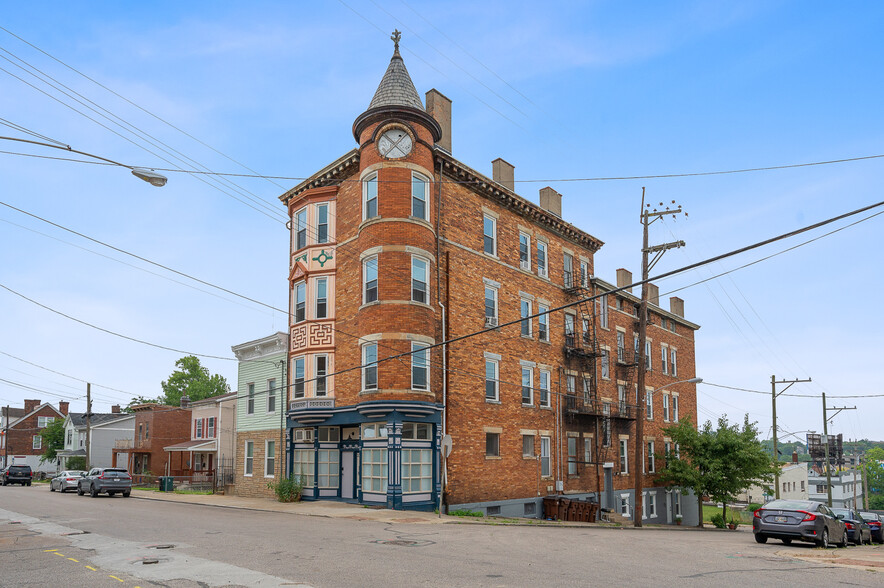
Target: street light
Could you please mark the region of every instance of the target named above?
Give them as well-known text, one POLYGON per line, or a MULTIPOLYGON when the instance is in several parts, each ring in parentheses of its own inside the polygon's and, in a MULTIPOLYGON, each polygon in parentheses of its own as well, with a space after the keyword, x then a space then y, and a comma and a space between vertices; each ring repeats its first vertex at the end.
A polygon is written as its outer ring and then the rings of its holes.
POLYGON ((694 384, 703 382, 703 378, 697 377, 689 379, 683 380, 672 383, 666 385, 653 390, 652 393, 663 389, 668 388, 674 385, 682 383, 692 383, 694 384))
POLYGON ((167 181, 166 177, 150 169, 130 166, 122 163, 89 153, 73 149, 67 145, 60 145, 12 137, 0 136, 0 139, 27 143, 54 148, 82 155, 103 161, 122 167, 130 169, 132 174, 156 187, 161 187, 165 185, 167 181))

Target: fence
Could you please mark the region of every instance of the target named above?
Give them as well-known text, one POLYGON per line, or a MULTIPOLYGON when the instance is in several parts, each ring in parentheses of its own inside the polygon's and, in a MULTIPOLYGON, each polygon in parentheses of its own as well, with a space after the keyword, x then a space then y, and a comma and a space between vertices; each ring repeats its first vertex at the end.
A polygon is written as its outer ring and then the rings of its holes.
POLYGON ((132 475, 134 488, 145 488, 156 489, 160 487, 160 478, 173 478, 172 487, 173 491, 203 493, 215 493, 215 477, 214 472, 200 472, 190 476, 160 476, 141 474, 132 475))

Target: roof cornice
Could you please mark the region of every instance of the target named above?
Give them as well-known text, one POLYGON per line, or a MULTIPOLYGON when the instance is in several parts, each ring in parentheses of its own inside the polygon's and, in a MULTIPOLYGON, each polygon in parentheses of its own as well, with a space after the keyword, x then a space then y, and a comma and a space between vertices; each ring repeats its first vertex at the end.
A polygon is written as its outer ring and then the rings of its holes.
POLYGON ((332 185, 336 185, 339 181, 348 177, 358 170, 359 160, 359 152, 357 147, 350 151, 280 196, 279 199, 288 206, 289 201, 308 189, 332 185))

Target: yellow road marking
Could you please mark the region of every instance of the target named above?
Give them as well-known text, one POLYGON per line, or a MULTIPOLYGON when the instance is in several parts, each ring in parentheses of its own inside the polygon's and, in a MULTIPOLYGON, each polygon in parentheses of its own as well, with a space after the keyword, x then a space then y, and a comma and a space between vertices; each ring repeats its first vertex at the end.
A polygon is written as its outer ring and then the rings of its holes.
POLYGON ((69 557, 67 559, 77 563, 79 563, 79 561, 73 558, 69 557))
POLYGON ((66 557, 63 554, 56 552, 54 554, 62 557, 66 557))
POLYGON ((88 569, 92 571, 97 571, 97 569, 93 567, 86 565, 88 566, 84 566, 88 569))
POLYGON ((119 582, 123 582, 125 581, 113 575, 109 575, 109 577, 119 581, 119 582))
POLYGON ((58 550, 56 549, 47 549, 49 550, 44 550, 44 552, 54 552, 58 550))

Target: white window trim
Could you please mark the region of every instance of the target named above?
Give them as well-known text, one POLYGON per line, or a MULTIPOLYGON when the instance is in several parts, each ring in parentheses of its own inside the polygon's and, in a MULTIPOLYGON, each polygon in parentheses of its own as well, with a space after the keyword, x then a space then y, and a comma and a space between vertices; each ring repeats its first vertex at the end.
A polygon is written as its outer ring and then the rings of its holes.
POLYGON ((377 171, 365 177, 362 181, 362 220, 365 221, 371 218, 380 218, 379 209, 379 192, 380 194, 378 176, 377 171), (368 199, 368 191, 367 187, 372 180, 374 180, 376 189, 375 199, 377 211, 377 215, 372 217, 367 217, 368 199))
POLYGON ((523 305, 527 305, 527 317, 532 316, 532 302, 529 298, 522 297, 520 300, 520 314, 521 320, 527 322, 527 334, 522 332, 523 323, 521 321, 519 325, 520 332, 520 336, 526 338, 533 338, 533 321, 529 318, 522 317, 522 313, 523 305))
POLYGON ((544 342, 550 342, 550 324, 548 312, 550 308, 546 305, 542 305, 538 304, 538 340, 544 342), (545 338, 543 335, 543 330, 539 328, 542 323, 546 328, 545 338))
POLYGON ((629 462, 628 439, 618 439, 618 449, 619 451, 618 456, 620 464, 620 475, 629 475, 629 462))
POLYGON ((247 384, 246 410, 246 415, 255 415, 255 401, 256 397, 255 388, 255 384, 251 382, 247 384))
POLYGON ((519 255, 520 269, 527 271, 531 271, 531 235, 523 231, 519 231, 519 255), (521 258, 521 245, 523 236, 526 242, 526 253, 527 259, 523 261, 521 258))
POLYGON ((544 408, 551 408, 551 371, 547 370, 540 370, 539 385, 541 392, 540 394, 539 405, 544 408), (543 387, 543 376, 546 375, 546 388, 543 387), (543 401, 543 392, 546 391, 546 402, 543 401))
POLYGON ((534 368, 523 364, 520 371, 520 397, 522 406, 534 406, 534 368), (530 401, 527 403, 524 402, 523 393, 523 388, 525 387, 524 378, 525 370, 527 370, 529 377, 529 395, 530 401))
POLYGON ((314 300, 314 304, 312 305, 313 315, 313 319, 327 319, 329 316, 329 295, 328 297, 329 289, 329 280, 327 276, 323 276, 313 280, 314 300), (318 295, 320 281, 325 283, 325 316, 319 316, 318 309, 318 305, 320 298, 318 295))
POLYGON ((379 389, 379 374, 377 360, 377 345, 374 341, 370 343, 367 343, 362 346, 362 363, 364 367, 361 369, 362 377, 361 381, 362 385, 362 391, 371 391, 379 389), (367 370, 371 367, 366 358, 366 353, 369 347, 375 346, 375 362, 372 364, 375 369, 375 388, 366 388, 366 376, 367 370))
POLYGON ((413 254, 411 258, 411 279, 409 284, 410 296, 411 301, 426 304, 430 304, 430 286, 429 282, 430 278, 430 261, 423 256, 413 254), (426 277, 424 283, 423 281, 425 300, 423 301, 415 300, 414 296, 415 266, 416 261, 422 262, 426 265, 425 270, 426 277))
POLYGON ((493 257, 498 257, 499 246, 498 241, 498 226, 497 228, 498 219, 486 213, 487 214, 483 214, 482 238, 482 253, 493 257), (485 220, 490 220, 492 224, 492 246, 493 252, 490 253, 485 250, 484 240, 485 234, 485 220))
POLYGON ((426 373, 426 388, 419 388, 415 387, 414 376, 414 370, 419 366, 415 366, 415 359, 418 355, 415 352, 421 349, 427 349, 428 345, 426 344, 416 342, 412 342, 411 348, 413 353, 411 355, 412 364, 411 369, 411 389, 418 391, 430 391, 430 350, 426 350, 426 363, 423 368, 426 373))
POLYGON ((428 221, 431 215, 430 210, 430 180, 422 174, 413 171, 412 174, 411 207, 411 217, 423 220, 428 221), (415 180, 423 182, 425 186, 425 191, 423 200, 425 216, 421 217, 414 214, 414 203, 415 199, 420 200, 419 198, 416 198, 413 189, 415 180))
POLYGON ((380 300, 379 293, 379 281, 380 267, 378 255, 373 255, 364 259, 362 265, 362 278, 361 282, 362 288, 362 303, 367 304, 369 303, 367 295, 368 293, 368 282, 367 275, 368 265, 372 262, 374 262, 376 275, 375 298, 371 303, 375 303, 380 300))
POLYGON ((243 454, 244 460, 244 466, 243 473, 244 477, 253 477, 254 467, 254 441, 250 440, 246 440, 244 443, 244 450, 243 454), (251 460, 252 469, 252 473, 248 473, 249 469, 248 466, 250 462, 248 461, 251 460), (248 449, 251 445, 252 451, 252 455, 250 458, 248 454, 248 449))
POLYGON ((277 458, 277 449, 275 440, 265 440, 264 465, 264 478, 275 478, 275 467, 277 458), (273 458, 274 462, 273 473, 267 475, 268 455, 268 448, 270 443, 274 443, 274 456, 273 458))
POLYGON ((500 356, 496 356, 498 358, 488 357, 487 352, 485 357, 486 363, 486 373, 485 382, 486 386, 483 391, 484 393, 486 402, 500 402, 499 376, 500 362, 500 356), (495 395, 493 399, 487 397, 487 384, 488 380, 487 375, 487 368, 489 363, 494 364, 495 376, 493 380, 494 381, 495 395))
POLYGON ((294 295, 292 300, 293 306, 293 323, 298 324, 306 321, 308 314, 308 305, 307 286, 306 281, 302 280, 294 284, 294 295), (303 314, 303 318, 299 320, 297 318, 298 304, 298 295, 300 290, 303 290, 304 309, 303 314))
POLYGON ((276 393, 278 389, 275 384, 277 380, 274 378, 268 378, 267 383, 267 399, 265 405, 265 409, 267 414, 272 414, 276 413, 279 398, 277 393, 276 393), (274 398, 274 407, 272 411, 270 408, 270 402, 271 396, 274 398), (271 382, 273 382, 273 387, 271 387, 271 382), (271 395, 271 391, 274 393, 271 395))
MULTIPOLYGON (((537 268, 537 272, 538 276, 548 279, 549 273, 549 247, 548 243, 538 238, 536 241, 538 249, 543 249, 544 255, 544 262, 542 267, 541 267, 538 260, 537 268)), ((538 258, 539 261, 539 255, 538 258)))
POLYGON ((328 354, 322 353, 314 355, 313 366, 313 381, 314 397, 327 397, 329 394, 328 384, 329 378, 328 376, 329 366, 328 354), (325 358, 325 375, 320 376, 318 372, 318 362, 320 358, 325 358), (321 396, 318 395, 319 377, 323 378, 325 386, 325 393, 321 396))
POLYGON ((631 519, 631 515, 632 516, 630 500, 630 495, 627 493, 622 493, 618 496, 620 496, 621 501, 619 510, 621 515, 631 519), (626 508, 625 513, 622 508, 622 507, 624 499, 626 508))

